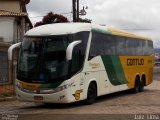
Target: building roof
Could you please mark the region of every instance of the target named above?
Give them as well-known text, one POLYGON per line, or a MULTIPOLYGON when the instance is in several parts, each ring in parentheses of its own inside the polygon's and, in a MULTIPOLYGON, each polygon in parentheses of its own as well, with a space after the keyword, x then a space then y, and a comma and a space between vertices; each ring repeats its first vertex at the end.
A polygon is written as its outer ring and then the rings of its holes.
POLYGON ((31 1, 29 0, 0 0, 3 1, 19 1, 24 3, 27 4, 31 1))
POLYGON ((29 22, 31 29, 33 26, 29 18, 27 13, 21 12, 20 13, 12 12, 4 10, 0 10, 0 17, 25 17, 26 21, 28 21, 28 24, 29 22))
POLYGON ((0 10, 0 16, 2 16, 13 17, 14 15, 14 17, 27 16, 29 14, 22 12, 18 12, 20 13, 13 12, 2 10, 0 10))

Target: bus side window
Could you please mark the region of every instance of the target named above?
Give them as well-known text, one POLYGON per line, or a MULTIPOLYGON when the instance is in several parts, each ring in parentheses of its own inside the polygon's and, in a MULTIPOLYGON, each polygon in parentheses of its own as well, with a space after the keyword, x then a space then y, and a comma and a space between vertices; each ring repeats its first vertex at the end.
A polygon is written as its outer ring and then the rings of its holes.
POLYGON ((126 38, 124 37, 116 36, 116 54, 120 56, 126 55, 126 50, 127 52, 126 48, 127 50, 126 45, 126 38))
POLYGON ((127 38, 126 42, 127 48, 127 54, 125 55, 129 55, 132 56, 136 55, 135 52, 136 54, 135 43, 133 38, 127 38))
POLYGON ((134 39, 134 43, 136 51, 135 49, 135 55, 139 56, 137 55, 143 55, 143 53, 142 40, 140 39, 134 39))
POLYGON ((85 31, 84 32, 80 32, 75 34, 73 37, 74 40, 80 40, 83 42, 74 47, 73 52, 72 60, 72 64, 71 67, 72 65, 71 73, 72 75, 81 70, 83 66, 85 58, 85 56, 87 45, 89 34, 89 32, 85 31))
POLYGON ((116 55, 116 37, 111 35, 105 35, 104 42, 104 48, 105 52, 104 55, 116 55))
POLYGON ((116 55, 116 42, 115 38, 116 40, 115 36, 114 36, 107 34, 93 32, 92 39, 91 43, 89 56, 88 60, 90 60, 95 57, 97 56, 112 55, 116 55))
POLYGON ((148 55, 150 55, 154 53, 153 46, 153 42, 152 41, 148 41, 148 55))
POLYGON ((90 60, 95 57, 99 54, 99 49, 98 51, 99 47, 99 46, 98 42, 100 38, 99 36, 98 38, 98 34, 94 32, 93 33, 91 42, 89 55, 88 60, 90 60))
POLYGON ((72 66, 71 73, 73 73, 73 74, 77 72, 81 69, 83 63, 84 62, 80 60, 83 60, 84 57, 81 52, 81 45, 77 45, 73 50, 72 62, 72 66))

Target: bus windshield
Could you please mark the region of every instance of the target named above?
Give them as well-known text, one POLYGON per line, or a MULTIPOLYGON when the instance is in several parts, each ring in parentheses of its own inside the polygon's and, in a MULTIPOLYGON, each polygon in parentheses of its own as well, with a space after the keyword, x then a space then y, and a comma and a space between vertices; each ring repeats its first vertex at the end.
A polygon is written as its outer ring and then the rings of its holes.
POLYGON ((25 37, 23 41, 21 46, 19 58, 18 63, 17 74, 17 78, 28 82, 50 82, 56 79, 66 79, 66 78, 68 75, 69 65, 67 61, 66 60, 66 50, 68 46, 71 41, 71 37, 67 36, 54 36, 50 37, 25 37))

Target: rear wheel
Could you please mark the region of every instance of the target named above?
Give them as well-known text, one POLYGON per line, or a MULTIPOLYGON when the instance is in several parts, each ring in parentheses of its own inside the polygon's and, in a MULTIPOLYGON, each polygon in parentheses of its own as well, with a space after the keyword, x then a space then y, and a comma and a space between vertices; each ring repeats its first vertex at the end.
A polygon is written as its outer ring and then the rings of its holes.
POLYGON ((140 90, 140 80, 138 78, 137 76, 133 90, 133 93, 138 93, 140 90))
POLYGON ((91 83, 88 88, 87 97, 86 103, 89 104, 93 104, 95 102, 97 95, 97 90, 96 85, 95 85, 92 83, 91 83))
POLYGON ((144 90, 144 86, 145 84, 143 79, 140 83, 139 92, 142 92, 144 90))

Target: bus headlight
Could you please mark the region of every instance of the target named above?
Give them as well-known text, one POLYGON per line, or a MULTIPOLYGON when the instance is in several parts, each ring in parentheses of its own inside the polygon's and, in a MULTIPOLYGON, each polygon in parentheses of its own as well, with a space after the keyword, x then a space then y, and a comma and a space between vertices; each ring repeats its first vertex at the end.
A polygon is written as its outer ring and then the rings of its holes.
POLYGON ((68 88, 68 85, 65 85, 58 87, 54 89, 54 92, 58 92, 64 90, 68 88))

